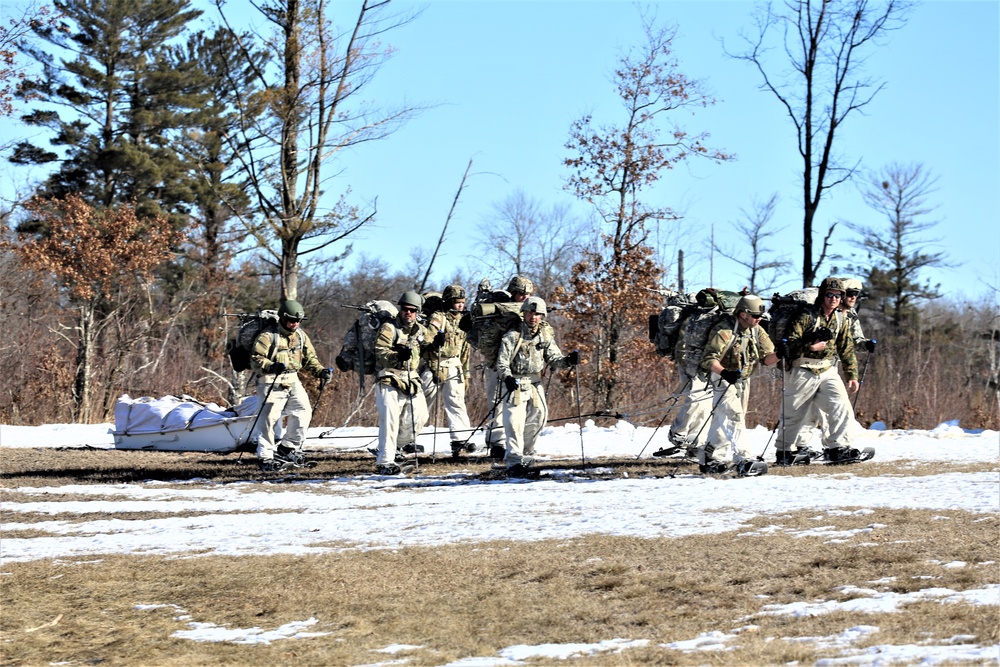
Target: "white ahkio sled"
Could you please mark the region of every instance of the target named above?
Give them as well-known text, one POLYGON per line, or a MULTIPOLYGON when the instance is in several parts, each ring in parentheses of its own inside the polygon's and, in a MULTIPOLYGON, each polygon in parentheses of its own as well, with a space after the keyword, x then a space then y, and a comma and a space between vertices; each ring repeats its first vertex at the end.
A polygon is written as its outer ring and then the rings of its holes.
POLYGON ((257 413, 258 400, 255 395, 247 396, 237 405, 231 408, 223 408, 214 403, 202 403, 188 396, 155 398, 145 397, 133 399, 124 394, 117 402, 115 410, 115 428, 112 432, 115 449, 187 452, 206 452, 225 453, 251 448, 251 433, 257 413))

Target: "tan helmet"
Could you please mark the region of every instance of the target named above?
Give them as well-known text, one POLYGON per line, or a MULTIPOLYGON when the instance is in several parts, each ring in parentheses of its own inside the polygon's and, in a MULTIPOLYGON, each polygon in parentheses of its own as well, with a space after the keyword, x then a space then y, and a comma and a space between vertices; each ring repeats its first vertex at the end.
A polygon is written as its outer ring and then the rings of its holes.
POLYGON ((845 291, 845 295, 850 292, 853 292, 852 296, 858 296, 864 287, 861 281, 853 278, 841 278, 841 282, 843 283, 845 291))
POLYGON ((762 299, 756 295, 748 294, 740 299, 737 304, 735 309, 735 313, 746 312, 753 315, 762 316, 766 313, 766 308, 762 299))
POLYGON ((423 303, 423 299, 419 294, 414 291, 406 291, 401 296, 398 302, 398 306, 408 306, 416 308, 419 311, 422 307, 423 303))
POLYGON ((448 285, 443 292, 442 297, 446 304, 453 301, 466 299, 466 291, 461 285, 448 285))
POLYGON ((532 312, 543 315, 547 315, 547 309, 545 301, 541 298, 536 296, 530 296, 522 303, 521 310, 522 314, 525 313, 532 312))
POLYGON ((513 295, 515 292, 530 295, 534 292, 534 287, 531 281, 527 277, 521 276, 515 276, 509 283, 506 291, 513 295))
POLYGON ((821 298, 824 295, 826 291, 831 290, 840 291, 842 294, 847 291, 843 279, 832 277, 828 277, 822 281, 819 290, 821 298))

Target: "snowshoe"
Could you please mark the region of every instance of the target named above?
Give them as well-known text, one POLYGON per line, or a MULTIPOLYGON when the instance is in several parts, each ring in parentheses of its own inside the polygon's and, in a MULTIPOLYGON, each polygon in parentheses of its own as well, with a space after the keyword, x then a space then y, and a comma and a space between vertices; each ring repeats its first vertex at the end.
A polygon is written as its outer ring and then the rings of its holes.
POLYGON ((506 469, 505 474, 507 478, 520 479, 538 479, 542 471, 530 468, 530 466, 519 463, 506 469))
POLYGON ((856 463, 868 460, 874 457, 875 453, 874 448, 870 447, 861 450, 854 448, 841 446, 829 448, 824 451, 824 457, 828 465, 842 465, 856 463))
POLYGON ((318 462, 307 460, 302 450, 279 446, 276 451, 274 459, 276 461, 284 463, 286 468, 315 468, 318 462))
POLYGON ((677 453, 681 450, 681 446, 668 446, 670 447, 665 447, 653 452, 652 457, 667 457, 677 453))
POLYGON ((408 474, 414 471, 416 467, 414 463, 401 463, 403 464, 392 462, 394 463, 381 464, 376 466, 375 474, 378 475, 393 476, 397 476, 401 474, 408 474))
POLYGON ((811 461, 813 457, 809 454, 798 451, 784 451, 780 450, 776 452, 776 459, 775 464, 781 467, 785 467, 797 465, 808 465, 811 461))
POLYGON ((808 447, 803 447, 795 450, 795 454, 801 456, 805 456, 809 457, 810 461, 822 458, 823 456, 823 452, 819 450, 812 449, 808 447))
POLYGON ((289 463, 279 460, 271 458, 272 459, 261 459, 258 464, 261 472, 267 474, 271 474, 281 472, 291 466, 289 463))
POLYGON ((504 458, 506 451, 505 447, 503 445, 491 444, 489 447, 489 458, 499 460, 504 458))
POLYGON ((730 470, 732 465, 723 461, 710 460, 706 463, 699 465, 699 471, 703 474, 708 474, 719 475, 724 474, 730 470))
POLYGON ((424 447, 421 445, 412 443, 408 443, 401 448, 401 451, 405 454, 418 454, 424 452, 424 447))
POLYGON ((763 461, 751 460, 742 460, 736 467, 736 472, 739 477, 747 477, 760 476, 766 474, 768 469, 767 463, 763 461))

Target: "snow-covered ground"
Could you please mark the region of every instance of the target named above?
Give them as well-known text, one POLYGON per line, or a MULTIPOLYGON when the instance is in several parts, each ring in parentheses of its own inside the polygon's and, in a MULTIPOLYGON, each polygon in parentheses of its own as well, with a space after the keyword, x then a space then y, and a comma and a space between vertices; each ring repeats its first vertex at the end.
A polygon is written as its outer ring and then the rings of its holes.
MULTIPOLYGON (((1000 507, 1000 488, 995 472, 949 472, 946 465, 938 475, 858 477, 847 467, 819 467, 808 476, 769 475, 740 479, 718 479, 683 473, 674 478, 625 478, 594 481, 574 475, 583 451, 590 469, 602 467, 602 458, 638 456, 654 430, 621 422, 607 429, 588 422, 583 431, 572 423, 545 429, 537 447, 544 459, 565 460, 568 468, 552 470, 535 482, 484 482, 461 470, 446 476, 311 478, 306 470, 297 481, 268 482, 249 472, 246 483, 218 485, 199 479, 180 484, 156 483, 18 488, 29 500, 7 504, 8 511, 52 514, 51 521, 5 524, 5 530, 35 529, 48 536, 2 540, 0 563, 44 559, 91 559, 107 553, 178 554, 309 554, 345 547, 372 548, 478 542, 497 539, 534 540, 597 534, 666 537, 740 530, 754 517, 768 515, 779 525, 781 514, 805 510, 817 512, 817 527, 807 534, 825 536, 832 544, 850 537, 822 520, 845 512, 863 516, 877 508, 911 508, 966 511, 984 515, 984 530, 1000 507), (100 519, 80 521, 80 513, 162 513, 163 517, 140 520, 100 519), (65 502, 49 499, 59 492, 101 499, 65 502), (497 505, 520 508, 495 522, 497 505)), ((994 431, 972 432, 950 422, 930 431, 857 430, 854 446, 874 446, 879 461, 968 463, 998 461, 1000 434, 994 431)), ((842 656, 822 664, 956 663, 1000 664, 1000 646, 977 646, 960 637, 942 646, 882 646, 862 651, 849 648, 853 640, 878 630, 865 625, 815 642, 843 647, 842 656)), ((0 447, 113 447, 110 424, 89 426, 55 425, 39 427, 0 426, 0 447)), ((981 590, 955 591, 929 588, 906 597, 868 588, 852 602, 890 613, 914 600, 933 599, 1000 606, 1000 585, 981 590)), ((623 651, 636 644, 627 639, 611 638, 599 644, 509 648, 500 654, 453 663, 465 667, 517 664, 530 656, 547 659, 607 651, 623 651)), ((191 621, 188 639, 253 642, 307 636, 308 619, 288 628, 235 630, 191 621)), ((358 450, 373 442, 375 429, 311 429, 307 450, 358 450)), ((742 630, 713 631, 671 647, 688 651, 723 650, 742 630)), ((813 600, 790 608, 761 608, 767 614, 829 613, 838 603, 813 600)), ((769 432, 760 427, 745 434, 746 448, 754 456, 769 443, 769 432)), ((420 441, 430 451, 433 442, 443 450, 448 437, 423 434, 420 441)), ((665 442, 664 428, 642 453, 645 458, 665 442)), ((989 564, 928 564, 929 569, 949 567, 985 567, 989 564)), ((407 647, 387 647, 387 653, 405 652, 407 647)), ((878 531, 874 522, 862 531, 878 531)), ((766 458, 773 461, 773 443, 766 458)))

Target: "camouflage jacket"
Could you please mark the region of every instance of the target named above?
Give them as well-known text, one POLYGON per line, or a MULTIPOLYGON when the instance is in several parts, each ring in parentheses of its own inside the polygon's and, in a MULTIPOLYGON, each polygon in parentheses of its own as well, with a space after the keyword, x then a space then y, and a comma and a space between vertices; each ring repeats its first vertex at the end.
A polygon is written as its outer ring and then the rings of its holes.
POLYGON ((554 369, 568 368, 569 364, 566 357, 560 350, 554 339, 554 332, 550 325, 543 321, 533 333, 523 321, 518 328, 508 332, 503 336, 497 360, 497 373, 501 381, 509 376, 530 378, 533 382, 537 380, 546 365, 554 369))
POLYGON ((378 382, 382 384, 388 384, 408 393, 414 393, 420 384, 418 370, 421 360, 422 349, 430 345, 435 333, 417 321, 409 326, 398 317, 393 320, 382 324, 380 328, 374 345, 378 382), (395 346, 402 345, 411 348, 411 356, 405 361, 401 361, 395 346))
POLYGON ((268 375, 272 364, 280 362, 287 367, 278 384, 289 384, 297 381, 297 371, 304 369, 318 377, 324 369, 307 334, 301 329, 291 332, 280 326, 265 330, 258 335, 251 351, 251 367, 258 376, 268 375))
POLYGON ((863 331, 858 314, 855 309, 851 308, 844 311, 850 331, 851 338, 856 346, 862 344, 868 340, 863 331))
POLYGON ((758 325, 748 329, 742 329, 733 315, 722 318, 711 330, 700 365, 702 370, 710 372, 713 361, 718 360, 724 369, 742 371, 742 376, 745 380, 755 371, 757 366, 766 357, 774 352, 774 346, 768 334, 758 325))
POLYGON ((468 342, 466 333, 459 328, 459 323, 465 311, 438 311, 430 316, 429 327, 435 333, 444 329, 445 341, 440 348, 428 348, 425 352, 424 358, 429 369, 436 374, 440 371, 441 363, 446 360, 457 358, 464 373, 468 374, 471 348, 468 342))
POLYGON ((824 318, 820 306, 811 306, 790 321, 787 328, 788 354, 786 360, 793 366, 808 368, 818 374, 834 366, 838 356, 843 366, 844 374, 847 380, 856 380, 858 376, 858 366, 854 351, 854 342, 844 311, 834 309, 829 318, 824 318), (810 350, 808 345, 802 338, 808 334, 824 328, 830 329, 834 337, 827 342, 825 349, 817 351, 810 350))

